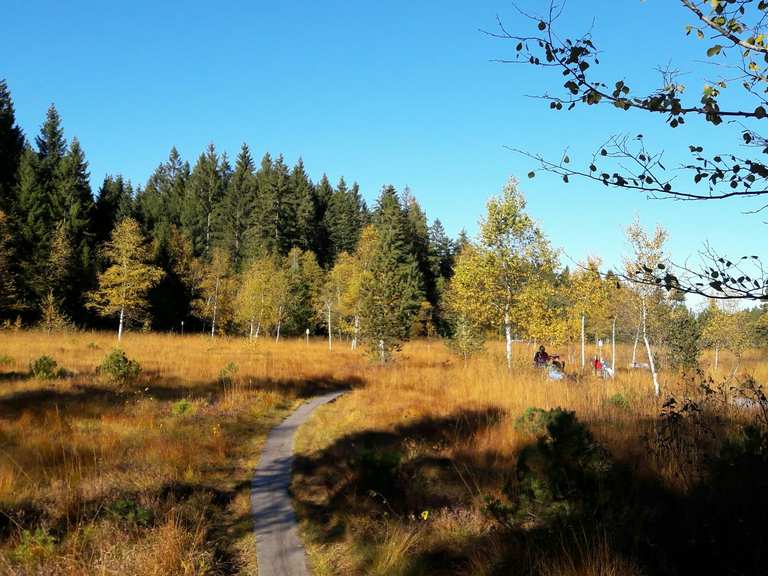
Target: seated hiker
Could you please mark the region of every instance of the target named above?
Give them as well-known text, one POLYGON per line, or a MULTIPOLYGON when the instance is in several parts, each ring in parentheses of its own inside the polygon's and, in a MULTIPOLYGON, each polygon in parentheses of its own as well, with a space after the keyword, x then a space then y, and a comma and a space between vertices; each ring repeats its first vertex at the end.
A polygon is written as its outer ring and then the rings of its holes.
POLYGON ((562 372, 564 372, 565 368, 565 361, 561 359, 560 359, 559 355, 552 355, 551 357, 550 355, 551 362, 553 366, 562 372))
POLYGON ((547 365, 550 360, 550 356, 546 351, 544 346, 542 344, 538 350, 535 354, 533 359, 535 367, 543 367, 547 365))
POLYGON ((596 373, 602 373, 603 367, 603 365, 601 359, 597 356, 595 356, 592 362, 592 364, 593 368, 596 373))

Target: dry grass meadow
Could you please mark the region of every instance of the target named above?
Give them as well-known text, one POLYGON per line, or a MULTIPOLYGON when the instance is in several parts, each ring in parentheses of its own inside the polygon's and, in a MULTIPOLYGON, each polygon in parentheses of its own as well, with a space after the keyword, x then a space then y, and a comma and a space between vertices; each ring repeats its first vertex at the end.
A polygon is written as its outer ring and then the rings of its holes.
MULTIPOLYGON (((621 369, 613 381, 568 368, 569 380, 554 382, 529 366, 533 347, 516 345, 517 366, 508 373, 499 346, 466 363, 451 355, 440 341, 409 343, 391 366, 381 367, 339 343, 331 353, 323 341, 248 342, 244 340, 130 333, 123 342, 124 352, 143 366, 138 381, 125 385, 112 384, 95 370, 115 344, 114 334, 95 333, 49 334, 0 331, 0 574, 133 574, 137 575, 256 574, 247 488, 265 433, 302 399, 331 388, 352 388, 347 395, 320 410, 299 432, 293 491, 315 575, 477 574, 608 575, 644 573, 608 531, 547 531, 533 518, 522 531, 507 527, 489 512, 489 503, 515 475, 516 459, 536 436, 517 421, 529 407, 570 409, 633 479, 640 478, 672 503, 697 490, 698 452, 680 438, 663 445, 657 440, 663 398, 671 392, 680 400, 698 395, 696 383, 662 373, 663 397, 654 398, 648 373, 621 369), (55 380, 38 380, 30 375, 29 364, 42 355, 52 356, 67 374, 55 380)), ((734 408, 726 401, 721 407, 722 424, 706 445, 720 444, 754 413, 734 408)), ((768 360, 764 351, 753 350, 741 361, 740 372, 768 382, 768 360)), ((721 354, 721 367, 713 382, 727 378, 733 359, 721 354)), ((627 366, 630 350, 621 345, 617 366, 627 366)))

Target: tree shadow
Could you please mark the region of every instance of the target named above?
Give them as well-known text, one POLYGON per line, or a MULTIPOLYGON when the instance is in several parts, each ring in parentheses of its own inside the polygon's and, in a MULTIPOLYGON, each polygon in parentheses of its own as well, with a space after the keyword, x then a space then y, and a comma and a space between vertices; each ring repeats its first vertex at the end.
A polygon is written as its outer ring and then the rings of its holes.
POLYGON ((0 382, 13 382, 29 380, 32 377, 30 373, 17 372, 13 371, 14 372, 4 372, 0 373, 0 382))
MULTIPOLYGON (((452 445, 474 433, 496 425, 504 414, 492 408, 484 411, 461 412, 442 418, 427 418, 386 431, 366 431, 345 436, 318 453, 296 459, 292 489, 299 518, 309 522, 311 538, 322 544, 334 544, 349 538, 357 526, 379 531, 355 538, 381 538, 384 524, 393 522, 405 527, 417 525, 420 510, 459 510, 478 507, 480 497, 498 492, 502 484, 504 496, 498 502, 486 501, 487 532, 459 539, 432 534, 428 546, 408 552, 408 573, 443 574, 469 573, 479 551, 488 550, 490 574, 538 574, 540 560, 554 567, 558 562, 579 568, 603 554, 649 575, 721 574, 768 575, 768 433, 754 431, 709 451, 701 478, 686 491, 673 488, 662 478, 644 469, 628 454, 622 459, 602 450, 581 423, 561 427, 562 438, 531 441, 515 459, 497 453, 454 450, 451 456, 441 456, 440 443, 452 445), (408 455, 413 440, 439 449, 408 455), (372 519, 379 528, 370 528, 372 519)), ((652 431, 660 422, 650 418, 640 426, 652 431)), ((735 422, 731 430, 742 429, 735 422)))
POLYGON ((464 410, 442 417, 428 417, 397 426, 392 431, 370 430, 344 436, 325 449, 315 454, 295 457, 292 491, 298 516, 320 525, 324 540, 331 542, 339 540, 356 516, 369 519, 386 515, 404 516, 415 511, 465 505, 475 496, 465 480, 461 478, 460 469, 472 470, 472 482, 482 482, 482 476, 496 476, 499 469, 509 465, 507 458, 499 454, 484 454, 477 458, 470 454, 450 458, 433 453, 501 423, 505 413, 498 407, 477 410, 464 410))
POLYGON ((150 374, 142 377, 134 384, 120 387, 107 384, 69 384, 65 387, 53 385, 44 388, 17 391, 0 397, 0 418, 16 418, 25 412, 38 418, 55 409, 62 414, 75 413, 78 418, 98 418, 106 413, 123 410, 127 404, 143 399, 171 402, 183 399, 202 399, 215 403, 234 389, 277 392, 289 398, 308 398, 331 391, 347 390, 364 385, 364 381, 359 378, 341 379, 329 376, 310 379, 263 379, 247 378, 243 381, 233 383, 220 379, 205 381, 187 381, 176 377, 164 378, 150 374))

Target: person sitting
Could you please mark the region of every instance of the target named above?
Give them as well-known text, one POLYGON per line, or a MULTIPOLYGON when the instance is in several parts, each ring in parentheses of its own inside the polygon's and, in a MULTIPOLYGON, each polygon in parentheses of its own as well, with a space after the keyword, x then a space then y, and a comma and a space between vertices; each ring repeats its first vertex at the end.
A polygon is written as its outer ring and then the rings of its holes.
POLYGON ((594 370, 596 374, 602 374, 603 366, 601 359, 597 356, 595 356, 592 362, 592 365, 594 370))
POLYGON ((547 365, 550 360, 550 356, 546 351, 544 346, 542 344, 538 350, 535 354, 533 359, 535 367, 543 367, 547 365))

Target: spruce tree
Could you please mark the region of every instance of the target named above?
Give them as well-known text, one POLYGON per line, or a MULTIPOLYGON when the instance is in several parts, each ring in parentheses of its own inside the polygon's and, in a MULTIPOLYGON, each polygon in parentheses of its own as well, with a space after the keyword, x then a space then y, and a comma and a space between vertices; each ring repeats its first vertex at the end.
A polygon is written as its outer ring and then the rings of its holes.
POLYGON ((406 187, 403 200, 403 210, 406 223, 408 239, 411 251, 417 263, 427 301, 433 306, 437 306, 436 280, 430 257, 429 232, 426 215, 412 194, 410 189, 406 187))
POLYGON ((151 238, 156 252, 160 253, 167 250, 171 226, 181 227, 182 223, 182 213, 185 202, 185 193, 187 182, 190 176, 189 164, 182 161, 177 149, 173 147, 166 162, 159 165, 150 177, 143 191, 136 197, 137 215, 147 233, 151 238))
POLYGON ((303 250, 316 250, 317 207, 314 187, 305 170, 303 161, 300 157, 290 174, 290 187, 297 202, 296 211, 296 245, 303 250))
POLYGON ((113 176, 107 175, 100 187, 93 211, 93 219, 92 232, 94 236, 94 245, 98 246, 108 240, 116 223, 133 215, 134 205, 133 190, 130 181, 126 182, 121 175, 113 176))
POLYGON ((297 199, 290 185, 290 174, 281 154, 276 160, 273 167, 272 204, 267 206, 274 231, 275 247, 280 254, 287 254, 293 246, 297 244, 296 221, 297 199))
POLYGON ((0 80, 0 209, 9 214, 11 210, 19 163, 24 149, 24 137, 21 129, 16 123, 13 103, 9 89, 5 80, 0 80))
POLYGON ((59 166, 67 151, 66 142, 61 124, 61 117, 52 103, 46 112, 46 119, 36 140, 39 161, 38 170, 38 178, 49 198, 49 202, 53 205, 56 192, 56 178, 59 166))
POLYGON ((237 159, 235 169, 230 179, 219 208, 217 237, 220 243, 228 253, 232 264, 236 270, 240 270, 245 256, 245 245, 246 235, 256 203, 256 182, 253 161, 248 146, 243 144, 237 159))
POLYGON ((256 173, 257 194, 256 199, 256 207, 252 214, 248 237, 249 246, 248 251, 251 255, 264 255, 275 250, 270 208, 273 203, 273 192, 272 188, 273 176, 273 162, 269 153, 265 153, 261 161, 260 166, 256 173))
POLYGON ((49 248, 50 231, 50 209, 49 200, 44 187, 39 178, 39 158, 30 148, 26 148, 21 157, 16 195, 15 225, 18 235, 16 243, 22 278, 23 299, 29 307, 34 307, 34 303, 39 301, 44 294, 45 271, 43 264, 46 260, 49 248))
POLYGON ((192 240, 196 255, 209 254, 212 246, 213 234, 218 227, 215 219, 219 203, 223 195, 227 176, 224 165, 216 151, 215 146, 211 143, 199 158, 193 170, 186 188, 186 197, 181 216, 182 226, 192 240))
POLYGON ((429 236, 430 256, 433 272, 437 278, 441 278, 445 280, 451 278, 455 251, 454 243, 446 233, 444 227, 439 219, 435 219, 432 225, 429 229, 429 236))
POLYGON ((14 249, 11 239, 11 233, 9 220, 5 213, 0 210, 0 320, 7 320, 20 311, 22 306, 15 266, 15 256, 14 249))
POLYGON ((384 363, 390 359, 394 351, 399 350, 402 342, 408 339, 413 319, 423 297, 417 265, 414 259, 405 249, 403 237, 394 226, 378 226, 377 231, 377 239, 368 271, 364 276, 361 287, 361 327, 363 336, 372 355, 384 363))
POLYGON ((328 225, 328 209, 333 193, 333 188, 325 173, 315 187, 316 224, 315 231, 315 248, 314 250, 321 265, 327 268, 332 262, 332 248, 330 244, 328 225))
POLYGON ((340 253, 345 252, 352 253, 356 246, 362 229, 365 223, 365 205, 359 194, 359 188, 356 183, 349 190, 342 176, 330 199, 325 217, 325 222, 329 240, 329 248, 332 263, 340 253))

